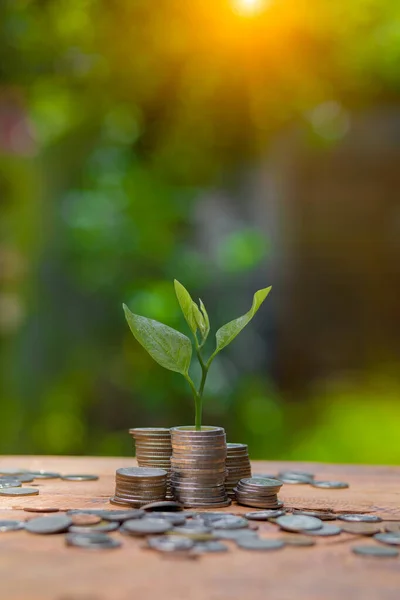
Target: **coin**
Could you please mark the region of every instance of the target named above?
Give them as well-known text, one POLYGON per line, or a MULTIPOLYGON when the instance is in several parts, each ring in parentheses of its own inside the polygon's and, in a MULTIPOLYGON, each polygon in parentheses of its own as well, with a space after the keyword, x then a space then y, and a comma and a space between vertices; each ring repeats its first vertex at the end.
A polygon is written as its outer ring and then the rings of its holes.
POLYGON ((192 551, 195 554, 214 553, 224 552, 228 551, 228 547, 224 544, 220 542, 215 540, 215 541, 211 540, 211 541, 196 543, 192 551))
POLYGON ((31 474, 32 475, 34 479, 52 479, 59 478, 62 476, 58 473, 54 472, 48 472, 40 470, 41 471, 32 471, 31 474))
POLYGON ((373 535, 380 532, 382 530, 382 526, 380 524, 360 522, 351 522, 353 523, 346 522, 342 522, 341 526, 343 531, 349 533, 360 535, 373 535))
POLYGON ((253 530, 249 529, 225 530, 213 529, 212 533, 213 537, 217 539, 238 541, 237 540, 249 537, 257 537, 257 532, 253 530))
POLYGON ((15 467, 17 468, 0 468, 0 475, 10 475, 12 476, 24 473, 26 473, 30 472, 26 469, 15 467))
POLYGON ((200 524, 201 523, 192 522, 194 523, 186 524, 181 526, 177 526, 172 529, 175 534, 204 534, 212 532, 212 527, 200 524))
POLYGON ((84 513, 79 513, 71 516, 72 525, 81 526, 95 525, 101 522, 101 517, 96 515, 84 513))
POLYGON ((43 506, 39 507, 26 507, 22 509, 27 512, 40 513, 52 513, 59 512, 60 509, 55 507, 50 507, 43 506))
POLYGON ((185 537, 166 535, 164 536, 152 536, 147 538, 147 543, 149 547, 155 550, 162 552, 173 552, 186 551, 191 549, 194 545, 194 541, 185 537))
POLYGON ((117 530, 119 527, 119 522, 101 521, 99 523, 93 524, 85 526, 86 525, 71 525, 69 528, 69 532, 74 533, 88 533, 97 532, 108 533, 117 530))
POLYGON ((15 476, 17 480, 21 482, 22 483, 30 483, 34 481, 34 477, 33 476, 31 473, 22 473, 15 476))
POLYGON ((318 518, 323 521, 328 521, 335 520, 337 519, 337 515, 333 513, 318 511, 297 510, 293 510, 293 514, 295 515, 299 515, 310 516, 318 518))
POLYGON ((4 488, 0 489, 0 495, 7 496, 27 496, 38 495, 40 491, 36 488, 30 487, 12 487, 10 488, 4 488))
POLYGON ((276 509, 278 510, 272 510, 264 510, 250 512, 245 514, 245 517, 250 520, 261 521, 266 521, 271 518, 276 518, 285 514, 285 510, 276 509))
POLYGON ((72 521, 70 517, 63 515, 56 515, 54 516, 48 516, 36 518, 29 521, 25 524, 25 528, 28 532, 38 534, 53 534, 65 532, 69 528, 72 523, 72 521))
POLYGON ((0 480, 0 489, 3 489, 21 487, 22 485, 21 481, 17 480, 8 481, 0 480))
POLYGON ((287 472, 278 475, 278 479, 282 482, 288 484, 308 484, 313 481, 313 477, 305 474, 291 472, 287 472))
POLYGON ((248 527, 248 522, 246 518, 240 517, 227 515, 226 517, 222 517, 218 520, 213 522, 213 527, 220 529, 239 529, 248 527))
POLYGON ((352 552, 359 555, 371 556, 384 558, 389 557, 397 557, 400 553, 394 548, 387 547, 381 546, 375 546, 369 545, 371 546, 358 546, 352 547, 352 552))
POLYGON ((294 478, 313 480, 315 476, 311 473, 302 471, 286 470, 288 471, 282 471, 278 473, 277 477, 278 479, 285 478, 291 478, 296 479, 294 478))
POLYGON ((316 542, 312 538, 305 535, 298 534, 296 535, 286 535, 280 539, 286 544, 284 545, 297 546, 314 546, 316 542))
POLYGON ((155 512, 151 514, 151 518, 160 518, 168 520, 173 526, 178 526, 185 525, 187 521, 185 516, 183 513, 169 512, 171 513, 165 512, 155 512))
POLYGON ((344 482, 334 481, 315 481, 311 482, 312 487, 327 489, 344 489, 349 487, 349 484, 344 482))
POLYGON ((104 549, 112 549, 117 548, 121 546, 121 542, 118 540, 112 538, 106 534, 102 533, 76 534, 68 533, 65 537, 66 544, 69 546, 74 546, 82 548, 99 550, 104 549))
POLYGON ((248 550, 264 550, 264 551, 280 549, 284 547, 285 543, 279 539, 263 539, 255 537, 246 537, 237 539, 237 544, 240 548, 248 550))
POLYGON ((276 523, 283 529, 290 531, 297 531, 301 532, 307 530, 320 529, 323 525, 322 521, 318 518, 300 515, 284 515, 276 519, 276 523))
POLYGON ((244 486, 253 488, 258 491, 260 488, 279 488, 282 486, 282 482, 280 480, 272 478, 263 478, 259 477, 255 478, 253 477, 251 478, 247 478, 243 479, 238 483, 244 486))
POLYGON ((317 536, 323 536, 323 537, 339 535, 341 533, 342 529, 339 527, 335 525, 327 524, 323 523, 321 528, 313 530, 309 530, 305 531, 306 535, 317 536))
POLYGON ((337 516, 338 519, 343 521, 350 522, 380 522, 383 520, 379 517, 374 515, 366 514, 342 514, 337 516))
POLYGON ((129 533, 130 535, 141 536, 145 535, 165 533, 171 529, 171 525, 170 521, 162 519, 144 518, 143 519, 129 520, 125 521, 121 529, 125 533, 129 533))
POLYGON ((375 535, 374 534, 374 539, 382 543, 392 545, 400 545, 400 532, 388 532, 386 533, 379 533, 375 535))
POLYGON ((0 532, 16 531, 24 528, 24 523, 20 521, 12 520, 0 520, 0 532))
POLYGON ((66 475, 62 475, 61 478, 62 480, 71 481, 77 481, 75 482, 82 481, 94 481, 99 479, 100 478, 96 475, 80 474, 70 474, 66 475))
POLYGON ((156 511, 180 511, 184 508, 180 503, 173 501, 158 501, 160 502, 155 502, 147 504, 142 507, 143 510, 151 512, 156 511))
POLYGON ((106 511, 102 512, 101 517, 104 521, 118 522, 122 522, 127 520, 134 519, 142 518, 145 514, 144 510, 140 509, 134 509, 136 510, 131 510, 123 511, 125 510, 111 511, 106 511))

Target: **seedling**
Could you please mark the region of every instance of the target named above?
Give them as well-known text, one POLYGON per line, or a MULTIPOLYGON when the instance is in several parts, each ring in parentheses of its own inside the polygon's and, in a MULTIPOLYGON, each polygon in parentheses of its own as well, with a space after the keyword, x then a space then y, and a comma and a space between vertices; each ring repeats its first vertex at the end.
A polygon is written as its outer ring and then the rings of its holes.
POLYGON ((221 350, 230 344, 251 320, 271 290, 271 287, 261 289, 254 294, 252 306, 246 314, 222 326, 216 333, 216 348, 207 361, 203 356, 203 348, 210 332, 210 323, 206 309, 201 299, 198 305, 193 301, 189 293, 182 284, 175 280, 174 285, 177 298, 182 311, 193 336, 195 350, 201 369, 202 376, 197 389, 189 373, 193 349, 190 339, 179 331, 157 321, 132 313, 124 303, 123 307, 128 324, 135 338, 147 351, 154 360, 165 368, 183 375, 187 381, 192 391, 195 403, 195 429, 200 431, 202 422, 202 402, 205 385, 209 369, 214 359, 221 350))

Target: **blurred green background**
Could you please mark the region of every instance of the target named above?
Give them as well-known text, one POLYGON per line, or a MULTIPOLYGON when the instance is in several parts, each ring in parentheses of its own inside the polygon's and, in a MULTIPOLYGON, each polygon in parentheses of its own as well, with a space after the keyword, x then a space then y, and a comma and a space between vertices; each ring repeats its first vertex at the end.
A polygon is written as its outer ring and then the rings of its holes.
POLYGON ((388 463, 400 461, 400 197, 400 3, 396 0, 214 0, 156 0, 2 0, 0 7, 0 229, 1 453, 131 454, 129 427, 191 424, 195 415, 184 378, 160 368, 135 341, 125 323, 121 306, 123 301, 134 311, 188 332, 173 293, 174 276, 207 305, 214 329, 248 310, 254 290, 273 284, 273 291, 253 322, 213 365, 204 403, 204 423, 224 425, 230 441, 249 443, 252 458, 388 463))

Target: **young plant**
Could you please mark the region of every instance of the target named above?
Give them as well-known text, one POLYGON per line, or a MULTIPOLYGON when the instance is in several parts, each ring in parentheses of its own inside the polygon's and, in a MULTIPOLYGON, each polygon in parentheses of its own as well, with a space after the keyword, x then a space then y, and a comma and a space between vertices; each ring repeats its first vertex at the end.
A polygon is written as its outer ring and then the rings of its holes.
POLYGON ((202 374, 200 383, 197 389, 189 374, 192 355, 192 343, 188 337, 172 328, 157 321, 132 313, 124 303, 123 307, 126 318, 132 333, 136 339, 147 351, 153 359, 165 368, 183 375, 187 381, 192 391, 195 403, 195 426, 197 430, 201 430, 202 418, 202 401, 204 389, 209 369, 214 359, 221 350, 230 344, 251 320, 271 290, 271 287, 261 289, 254 294, 252 306, 246 314, 222 326, 216 333, 216 348, 207 361, 203 356, 203 347, 208 337, 210 330, 209 318, 205 306, 200 298, 198 305, 193 301, 189 293, 182 284, 175 279, 174 283, 176 295, 181 309, 193 336, 195 350, 201 369, 202 374))

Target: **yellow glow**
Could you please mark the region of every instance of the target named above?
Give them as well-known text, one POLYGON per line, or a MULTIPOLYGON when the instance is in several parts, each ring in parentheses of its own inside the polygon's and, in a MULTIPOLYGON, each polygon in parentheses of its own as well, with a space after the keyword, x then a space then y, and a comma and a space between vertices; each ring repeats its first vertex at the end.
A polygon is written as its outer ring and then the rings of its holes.
POLYGON ((253 16, 261 12, 265 8, 268 3, 269 5, 269 0, 232 0, 234 9, 238 14, 246 16, 253 16))

